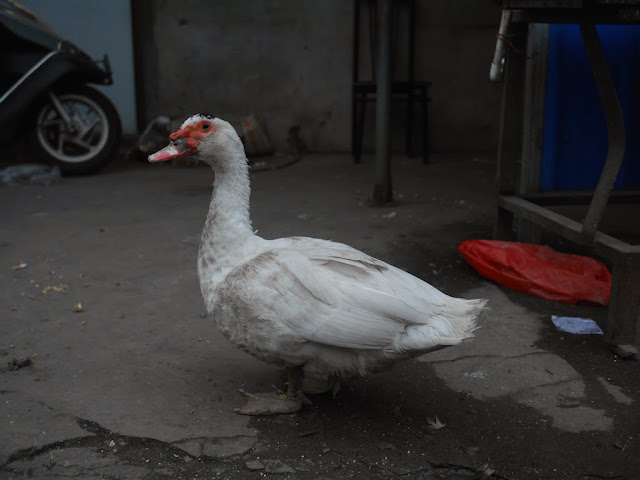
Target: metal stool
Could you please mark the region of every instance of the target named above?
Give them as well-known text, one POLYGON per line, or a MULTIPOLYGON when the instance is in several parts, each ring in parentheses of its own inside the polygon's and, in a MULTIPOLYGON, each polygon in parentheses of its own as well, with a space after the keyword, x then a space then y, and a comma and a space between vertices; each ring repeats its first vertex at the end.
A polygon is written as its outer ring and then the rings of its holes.
MULTIPOLYGON (((409 29, 407 41, 408 45, 407 80, 391 82, 391 99, 407 102, 407 110, 405 148, 407 155, 414 156, 413 144, 415 104, 419 104, 422 120, 422 154, 423 162, 427 163, 429 159, 428 120, 428 90, 431 85, 430 81, 416 81, 414 61, 415 53, 415 0, 394 1, 394 20, 397 20, 397 6, 407 6, 409 29)), ((360 37, 361 3, 367 3, 369 22, 370 58, 372 73, 372 79, 376 77, 374 56, 376 29, 375 21, 377 4, 376 0, 354 0, 354 15, 352 105, 352 152, 355 163, 360 163, 364 133, 364 127, 367 103, 376 99, 376 82, 372 80, 359 80, 360 54, 360 37)), ((397 28, 394 21, 394 34, 397 34, 397 28)))

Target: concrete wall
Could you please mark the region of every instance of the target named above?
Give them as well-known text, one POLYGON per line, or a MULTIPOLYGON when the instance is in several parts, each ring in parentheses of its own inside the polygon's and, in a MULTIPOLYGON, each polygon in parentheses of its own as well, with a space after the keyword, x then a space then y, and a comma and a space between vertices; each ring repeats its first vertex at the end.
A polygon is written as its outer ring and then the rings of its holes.
MULTIPOLYGON (((352 32, 353 2, 343 0, 219 0, 215 2, 164 0, 146 4, 135 19, 139 72, 143 107, 141 113, 145 122, 158 114, 185 115, 200 112, 218 115, 258 113, 266 119, 270 135, 279 149, 284 147, 288 127, 301 125, 301 135, 311 149, 319 151, 347 151, 350 147, 352 32)), ((432 150, 438 151, 494 149, 497 140, 498 88, 488 82, 488 72, 500 14, 494 3, 471 0, 418 0, 416 68, 416 78, 432 80, 430 116, 432 150)), ((394 107, 394 138, 401 139, 404 117, 401 107, 394 107)), ((372 144, 374 121, 369 117, 366 144, 372 144)))
POLYGON ((120 115, 124 133, 133 134, 137 131, 136 120, 133 58, 130 6, 130 0, 112 0, 108 2, 100 0, 18 0, 22 4, 39 16, 63 37, 77 45, 93 58, 102 58, 106 52, 109 56, 113 70, 114 84, 110 86, 93 85, 111 99, 120 115))

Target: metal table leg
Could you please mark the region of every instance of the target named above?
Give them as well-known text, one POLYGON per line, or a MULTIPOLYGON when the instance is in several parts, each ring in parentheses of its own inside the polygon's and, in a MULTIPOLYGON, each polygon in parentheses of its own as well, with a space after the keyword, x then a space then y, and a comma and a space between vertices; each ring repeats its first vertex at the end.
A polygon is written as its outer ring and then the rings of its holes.
POLYGON ((624 157, 625 147, 625 131, 624 120, 618 97, 599 39, 594 23, 580 23, 580 30, 596 83, 601 100, 607 125, 608 135, 608 155, 583 224, 583 234, 585 241, 592 242, 601 220, 611 191, 624 157))
POLYGON ((392 191, 390 160, 390 127, 389 118, 391 95, 390 64, 391 22, 391 0, 378 0, 378 62, 376 108, 376 165, 375 170, 376 174, 373 195, 373 202, 377 205, 382 205, 391 201, 393 196, 392 191))

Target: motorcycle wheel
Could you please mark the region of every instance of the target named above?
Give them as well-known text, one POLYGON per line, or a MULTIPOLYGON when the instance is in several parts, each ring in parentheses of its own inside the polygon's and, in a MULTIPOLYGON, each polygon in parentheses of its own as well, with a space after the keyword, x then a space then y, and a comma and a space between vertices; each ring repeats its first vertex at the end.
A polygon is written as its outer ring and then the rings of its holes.
POLYGON ((66 125, 49 96, 35 111, 35 138, 33 142, 36 152, 43 160, 57 164, 63 175, 80 175, 92 173, 105 166, 112 158, 119 145, 121 134, 121 125, 118 113, 110 101, 101 93, 94 89, 84 85, 79 85, 74 87, 55 91, 55 95, 71 120, 70 125, 66 125))

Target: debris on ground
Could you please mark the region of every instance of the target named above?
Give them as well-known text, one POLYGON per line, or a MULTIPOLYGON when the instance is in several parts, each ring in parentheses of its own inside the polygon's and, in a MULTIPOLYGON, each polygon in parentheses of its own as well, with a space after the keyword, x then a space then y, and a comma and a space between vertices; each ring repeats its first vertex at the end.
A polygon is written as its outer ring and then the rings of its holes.
POLYGON ((381 450, 396 450, 396 446, 391 443, 387 442, 381 442, 377 444, 377 447, 381 450))
POLYGON ((256 460, 247 461, 245 465, 249 470, 254 471, 264 470, 265 466, 261 461, 256 459, 256 460))
POLYGON ((633 345, 615 345, 611 347, 614 353, 614 354, 625 360, 634 359, 638 355, 639 351, 637 347, 633 345))
POLYGON ((438 419, 438 417, 435 417, 433 418, 428 418, 427 421, 427 425, 432 429, 437 430, 442 428, 446 426, 438 419))
POLYGON ((628 442, 623 443, 616 441, 613 445, 615 448, 620 450, 623 451, 627 448, 628 444, 628 442))
POLYGON ((474 480, 485 480, 491 477, 495 472, 495 470, 490 468, 488 464, 485 464, 475 472, 474 480))
POLYGON ((268 473, 280 474, 289 473, 295 473, 295 469, 279 460, 266 460, 265 465, 265 472, 268 473))
POLYGON ((18 264, 13 266, 12 269, 13 270, 15 271, 23 269, 27 267, 29 265, 26 263, 22 262, 18 264))
POLYGON ((566 333, 579 334, 604 334, 602 330, 594 320, 586 318, 557 316, 552 315, 552 320, 557 329, 566 333))
POLYGON ((85 311, 83 305, 80 303, 78 303, 73 306, 73 311, 76 313, 81 313, 85 311))
POLYGON ((60 170, 56 165, 34 164, 19 164, 0 169, 0 185, 12 186, 21 185, 49 185, 60 180, 61 176, 60 170))
POLYGON ((480 448, 476 446, 469 446, 471 447, 467 447, 464 451, 470 456, 474 456, 479 452, 480 448))
POLYGON ((58 284, 60 285, 52 286, 45 286, 45 288, 41 291, 45 294, 52 292, 67 293, 69 289, 68 285, 64 284, 58 284))
POLYGON ((464 378, 465 377, 476 378, 485 379, 490 378, 485 372, 481 371, 475 371, 470 373, 468 372, 463 373, 464 378))
POLYGON ((28 356, 21 359, 15 358, 8 362, 8 371, 15 371, 31 365, 33 364, 33 357, 28 356))

